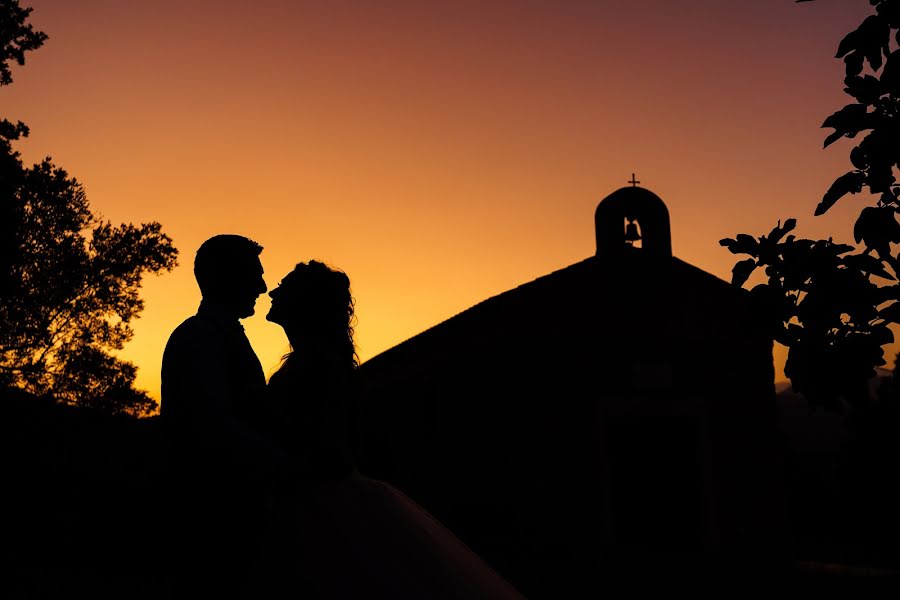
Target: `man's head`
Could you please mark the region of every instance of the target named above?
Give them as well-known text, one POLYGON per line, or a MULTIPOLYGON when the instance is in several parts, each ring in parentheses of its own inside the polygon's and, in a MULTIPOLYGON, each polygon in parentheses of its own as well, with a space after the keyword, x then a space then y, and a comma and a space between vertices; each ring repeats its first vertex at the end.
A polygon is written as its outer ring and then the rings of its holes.
POLYGON ((232 313, 238 318, 253 316, 256 299, 268 289, 262 277, 263 271, 259 256, 263 248, 260 244, 243 236, 228 234, 221 234, 213 237, 204 242, 197 251, 194 263, 194 273, 204 300, 211 302, 232 313))

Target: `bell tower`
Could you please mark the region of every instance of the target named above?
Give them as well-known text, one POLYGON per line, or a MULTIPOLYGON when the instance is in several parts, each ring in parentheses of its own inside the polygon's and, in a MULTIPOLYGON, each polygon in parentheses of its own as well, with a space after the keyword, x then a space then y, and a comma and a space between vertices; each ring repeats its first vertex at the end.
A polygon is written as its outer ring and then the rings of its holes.
POLYGON ((629 251, 641 252, 648 256, 663 258, 672 258, 670 223, 668 211, 664 203, 657 195, 642 187, 637 186, 638 182, 632 173, 631 186, 620 188, 609 195, 600 202, 595 212, 595 226, 597 247, 596 256, 600 258, 607 258, 621 255, 629 251), (636 247, 639 240, 641 247, 636 247))

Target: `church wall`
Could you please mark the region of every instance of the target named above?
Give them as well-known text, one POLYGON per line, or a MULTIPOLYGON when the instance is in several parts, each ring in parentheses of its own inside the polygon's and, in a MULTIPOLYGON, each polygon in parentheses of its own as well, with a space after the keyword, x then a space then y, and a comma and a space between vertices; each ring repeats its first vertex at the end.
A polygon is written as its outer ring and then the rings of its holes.
POLYGON ((432 344, 419 342, 415 355, 381 371, 392 382, 372 388, 372 413, 385 432, 372 450, 369 466, 431 510, 491 562, 524 572, 528 561, 594 555, 612 559, 621 552, 677 551, 728 553, 778 542, 779 512, 771 345, 726 286, 695 290, 689 285, 667 287, 637 275, 629 285, 610 286, 608 281, 579 279, 564 290, 511 301, 500 319, 464 319, 432 344), (609 290, 632 289, 636 295, 611 294, 609 290), (572 297, 591 309, 573 308, 572 297))

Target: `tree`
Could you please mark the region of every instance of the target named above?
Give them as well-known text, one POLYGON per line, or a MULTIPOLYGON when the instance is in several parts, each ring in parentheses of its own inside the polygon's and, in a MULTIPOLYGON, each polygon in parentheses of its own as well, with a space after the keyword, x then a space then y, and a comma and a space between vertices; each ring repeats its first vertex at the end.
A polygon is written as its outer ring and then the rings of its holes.
POLYGON ((0 85, 7 85, 12 83, 12 75, 9 65, 10 61, 14 61, 22 67, 25 63, 25 53, 39 48, 47 38, 46 33, 34 31, 33 26, 25 22, 33 9, 20 7, 19 0, 0 0, 0 85))
POLYGON ((847 194, 868 193, 870 206, 863 207, 853 227, 853 237, 862 248, 827 240, 798 239, 789 233, 797 225, 794 218, 778 224, 769 234, 758 237, 742 234, 721 241, 732 253, 750 255, 734 266, 732 282, 742 287, 757 268, 763 269, 767 280, 750 290, 769 316, 774 339, 790 348, 785 369, 794 389, 814 404, 838 410, 867 407, 871 402, 867 381, 876 374, 875 368, 885 364, 883 346, 894 340, 889 325, 900 321, 900 286, 897 282, 900 264, 893 247, 900 242, 900 225, 895 217, 900 210, 900 185, 896 184, 895 169, 900 166, 900 55, 900 50, 891 50, 891 39, 900 44, 900 0, 869 0, 876 11, 840 41, 836 57, 845 60, 844 91, 855 100, 824 120, 822 127, 835 129, 824 141, 825 148, 841 138, 854 138, 868 132, 849 154, 852 169, 835 180, 816 207, 814 215, 822 215, 847 194))
POLYGON ((841 138, 860 139, 848 152, 852 169, 836 178, 815 208, 814 215, 822 215, 847 195, 858 195, 864 204, 851 230, 857 246, 835 243, 832 238, 818 240, 798 239, 791 233, 797 222, 791 218, 760 237, 744 234, 719 241, 733 253, 750 256, 734 265, 732 282, 742 287, 757 269, 762 269, 766 280, 749 291, 769 318, 773 338, 789 348, 785 371, 795 392, 802 394, 812 406, 843 412, 848 434, 841 469, 834 473, 841 484, 834 491, 816 488, 809 500, 824 503, 832 521, 815 523, 852 547, 852 561, 862 558, 896 568, 896 541, 900 535, 900 483, 892 475, 900 459, 900 364, 895 365, 894 378, 881 378, 879 386, 871 386, 877 367, 885 364, 883 347, 895 339, 890 324, 900 323, 900 260, 896 253, 900 230, 896 216, 900 209, 900 186, 895 178, 900 161, 900 49, 900 0, 869 0, 875 11, 839 42, 836 56, 845 62, 844 90, 854 101, 824 119, 822 127, 832 129, 823 142, 826 148, 841 138))
MULTIPOLYGON (((145 414, 155 409, 155 400, 133 387, 137 367, 114 356, 134 334, 130 323, 144 309, 139 294, 143 275, 170 270, 176 265, 177 251, 158 223, 114 225, 93 216, 83 186, 49 158, 25 168, 12 143, 29 133, 24 124, 0 121, 0 204, 4 221, 0 298, 0 384, 17 386, 39 395, 50 395, 63 403, 98 408, 115 413, 145 414)), ((37 49, 47 37, 24 23, 32 9, 21 9, 17 0, 0 0, 0 85, 11 82, 9 61, 24 65, 24 51, 37 49)))
MULTIPOLYGON (((14 152, 11 145, 15 140, 28 135, 28 128, 21 122, 14 124, 4 119, 0 123, 0 199, 4 200, 0 204, 0 266, 4 267, 0 272, 0 299, 4 296, 10 281, 11 275, 5 267, 10 264, 10 257, 14 251, 12 234, 13 214, 13 204, 5 200, 12 197, 21 167, 18 153, 14 152)), ((9 65, 13 61, 23 67, 25 63, 25 53, 39 48, 47 38, 46 33, 34 31, 33 26, 25 22, 33 9, 20 7, 18 0, 0 0, 0 87, 12 83, 12 72, 9 65)))

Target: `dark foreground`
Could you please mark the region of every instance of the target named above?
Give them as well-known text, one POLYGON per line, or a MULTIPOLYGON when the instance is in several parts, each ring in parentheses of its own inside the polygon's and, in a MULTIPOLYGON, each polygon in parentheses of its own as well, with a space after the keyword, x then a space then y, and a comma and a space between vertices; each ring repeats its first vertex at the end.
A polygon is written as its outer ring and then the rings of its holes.
MULTIPOLYGON (((52 405, 31 397, 6 393, 0 400, 0 452, 3 477, 0 560, 4 574, 0 598, 178 598, 178 584, 167 576, 163 566, 168 552, 178 541, 165 527, 164 501, 166 465, 158 421, 115 418, 52 405)), ((810 474, 826 463, 818 463, 798 481, 807 482, 791 493, 795 501, 819 500, 819 508, 803 505, 794 508, 794 548, 773 548, 771 556, 723 557, 708 553, 695 555, 609 552, 592 556, 497 556, 493 566, 530 598, 599 598, 635 596, 645 592, 683 593, 692 597, 728 597, 797 592, 824 597, 900 597, 900 563, 889 542, 877 550, 829 532, 852 529, 853 515, 842 517, 841 507, 821 495, 824 488, 812 487, 810 474)))

